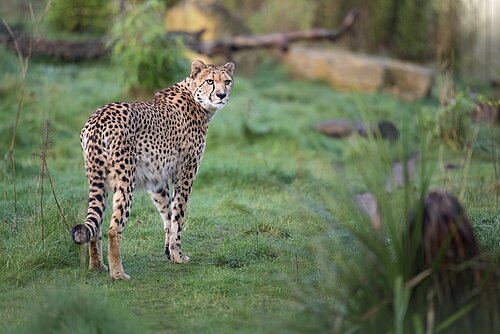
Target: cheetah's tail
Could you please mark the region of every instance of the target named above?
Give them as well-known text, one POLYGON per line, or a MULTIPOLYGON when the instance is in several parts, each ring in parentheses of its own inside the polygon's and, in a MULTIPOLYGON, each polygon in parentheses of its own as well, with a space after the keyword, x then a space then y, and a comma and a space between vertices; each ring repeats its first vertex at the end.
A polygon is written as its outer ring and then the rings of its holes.
POLYGON ((74 242, 78 244, 84 244, 90 241, 91 237, 91 233, 89 229, 85 224, 79 224, 75 226, 74 226, 71 232, 71 235, 74 242))
POLYGON ((74 242, 78 244, 83 244, 95 239, 96 237, 100 236, 101 225, 105 208, 106 199, 107 195, 102 182, 100 180, 91 183, 89 191, 89 204, 86 218, 84 223, 74 226, 71 232, 71 236, 74 242))

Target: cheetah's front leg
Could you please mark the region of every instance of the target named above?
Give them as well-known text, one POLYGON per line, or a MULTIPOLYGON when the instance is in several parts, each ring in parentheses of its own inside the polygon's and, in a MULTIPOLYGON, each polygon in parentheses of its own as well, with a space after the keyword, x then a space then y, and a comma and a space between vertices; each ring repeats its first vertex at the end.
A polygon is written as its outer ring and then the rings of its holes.
MULTIPOLYGON (((170 253, 170 260, 174 263, 185 263, 189 261, 189 257, 182 254, 181 247, 181 235, 184 217, 188 199, 191 189, 193 178, 184 178, 177 181, 174 185, 175 194, 171 203, 169 213, 171 219, 170 226, 170 236, 167 232, 169 255, 170 253)), ((185 173, 188 175, 193 175, 196 173, 185 173)))
POLYGON ((150 196, 162 219, 164 225, 165 237, 164 251, 167 256, 169 260, 171 259, 169 246, 171 226, 171 219, 172 215, 171 208, 171 198, 170 193, 168 187, 165 187, 149 192, 150 196))

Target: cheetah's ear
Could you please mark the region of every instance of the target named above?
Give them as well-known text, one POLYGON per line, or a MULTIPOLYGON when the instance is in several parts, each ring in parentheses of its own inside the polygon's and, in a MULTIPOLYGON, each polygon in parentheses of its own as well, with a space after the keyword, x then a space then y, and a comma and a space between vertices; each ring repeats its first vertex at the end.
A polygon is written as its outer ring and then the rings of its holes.
POLYGON ((192 62, 191 69, 191 75, 190 73, 191 78, 195 78, 201 70, 202 70, 207 67, 206 66, 201 60, 195 60, 192 62))
POLYGON ((227 63, 222 67, 226 68, 230 75, 234 75, 233 74, 235 68, 235 64, 233 62, 229 62, 227 63))

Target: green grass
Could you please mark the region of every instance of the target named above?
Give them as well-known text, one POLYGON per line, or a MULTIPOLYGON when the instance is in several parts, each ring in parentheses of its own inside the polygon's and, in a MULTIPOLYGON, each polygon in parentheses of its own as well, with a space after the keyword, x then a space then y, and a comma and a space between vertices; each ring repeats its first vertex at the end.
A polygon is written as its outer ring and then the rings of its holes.
MULTIPOLYGON (((135 332, 210 333, 234 333, 279 332, 306 329, 295 325, 300 316, 300 283, 318 274, 318 244, 335 221, 358 223, 363 219, 345 198, 345 190, 356 192, 374 189, 360 173, 362 166, 380 175, 385 171, 372 168, 391 165, 377 164, 375 156, 363 153, 367 144, 391 157, 401 156, 401 145, 356 138, 333 140, 314 131, 310 125, 329 118, 375 121, 388 118, 401 129, 406 119, 415 124, 422 105, 433 106, 433 102, 405 103, 383 94, 368 95, 336 92, 321 82, 303 82, 290 79, 283 70, 268 65, 252 78, 236 77, 230 104, 216 115, 210 126, 206 150, 188 207, 182 250, 192 258, 187 265, 172 265, 162 253, 163 235, 161 220, 147 195, 140 192, 135 198, 131 218, 124 233, 123 244, 124 268, 133 279, 126 282, 112 282, 106 274, 89 273, 84 262, 86 253, 73 244, 56 208, 46 180, 42 216, 40 210, 41 186, 38 161, 32 154, 39 150, 41 125, 48 118, 53 124, 53 145, 48 158, 48 164, 66 220, 72 225, 83 221, 87 202, 87 189, 78 137, 79 130, 96 107, 111 101, 132 99, 122 91, 121 71, 105 62, 69 65, 32 62, 30 70, 16 144, 18 216, 14 218, 12 180, 7 161, 2 161, 0 181, 0 332, 29 332, 34 328, 50 328, 47 320, 81 316, 90 325, 81 332, 96 332, 99 323, 111 323, 103 332, 122 332, 123 325, 115 324, 118 314, 125 314, 135 332)), ((490 152, 479 149, 474 151, 464 202, 472 215, 473 226, 482 249, 498 258, 500 238, 499 218, 494 192, 485 190, 496 181, 490 152)), ((13 57, 0 49, 5 72, 0 84, 0 150, 2 157, 8 152, 19 90, 13 57)), ((463 168, 445 173, 436 167, 431 183, 457 192, 463 179, 463 168)), ((351 233, 337 228, 331 242, 353 254, 360 253, 351 233)), ((387 197, 393 206, 395 220, 404 221, 403 191, 398 190, 387 197)), ((444 148, 442 158, 463 164, 465 153, 444 148)), ((408 151, 418 150, 417 129, 410 126, 408 151)), ((71 323, 55 320, 66 333, 71 323)), ((491 137, 486 130, 477 142, 487 142, 491 137)), ((436 149, 430 156, 439 161, 436 149)))

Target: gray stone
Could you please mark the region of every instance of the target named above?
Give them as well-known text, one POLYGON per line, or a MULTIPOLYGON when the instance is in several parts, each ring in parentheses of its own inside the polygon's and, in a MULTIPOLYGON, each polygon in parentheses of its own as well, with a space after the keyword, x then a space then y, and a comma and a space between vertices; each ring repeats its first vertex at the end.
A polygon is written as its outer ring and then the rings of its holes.
POLYGON ((359 209, 369 217, 373 227, 378 231, 381 227, 381 221, 379 209, 377 201, 375 195, 369 192, 364 193, 355 195, 355 200, 357 205, 359 209))

